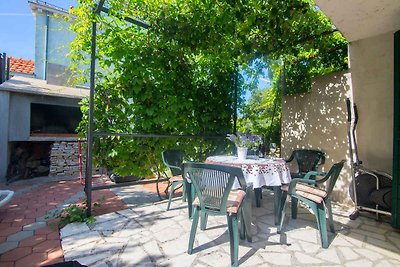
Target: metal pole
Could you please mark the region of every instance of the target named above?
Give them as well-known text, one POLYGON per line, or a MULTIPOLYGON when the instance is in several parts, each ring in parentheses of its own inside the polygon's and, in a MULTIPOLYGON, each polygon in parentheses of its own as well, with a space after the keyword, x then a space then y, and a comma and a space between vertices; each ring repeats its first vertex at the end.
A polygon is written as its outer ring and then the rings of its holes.
POLYGON ((44 48, 44 56, 43 73, 43 79, 46 80, 47 78, 47 70, 48 52, 48 46, 49 40, 48 42, 49 26, 49 14, 46 10, 46 20, 44 42, 45 47, 44 48))
POLYGON ((6 66, 6 61, 7 57, 6 53, 3 53, 2 58, 1 69, 2 67, 1 83, 5 82, 6 80, 6 72, 5 74, 6 66))
POLYGON ((87 158, 86 163, 85 186, 85 190, 87 201, 86 205, 87 211, 87 215, 91 217, 92 192, 92 167, 93 151, 92 153, 93 145, 93 127, 94 105, 95 79, 95 73, 96 51, 96 34, 97 26, 95 21, 93 21, 92 24, 91 52, 90 80, 90 87, 89 110, 88 124, 87 143, 87 158))
POLYGON ((6 73, 6 80, 9 80, 10 78, 10 60, 12 59, 8 58, 7 58, 6 73))
POLYGON ((237 131, 237 115, 238 111, 237 110, 238 102, 237 97, 238 99, 238 65, 239 64, 235 63, 235 67, 233 83, 234 89, 234 111, 233 120, 234 118, 233 127, 233 133, 236 133, 237 131))

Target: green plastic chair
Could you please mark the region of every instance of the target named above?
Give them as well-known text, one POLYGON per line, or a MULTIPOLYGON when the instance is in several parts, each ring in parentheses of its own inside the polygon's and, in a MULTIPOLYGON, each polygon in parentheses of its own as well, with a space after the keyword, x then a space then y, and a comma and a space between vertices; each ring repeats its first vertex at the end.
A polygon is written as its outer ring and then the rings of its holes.
MULTIPOLYGON (((295 159, 298 167, 297 172, 291 172, 291 178, 303 178, 308 172, 313 171, 318 171, 319 166, 325 163, 325 153, 319 150, 311 149, 295 149, 289 158, 285 160, 287 164, 295 159)), ((296 198, 292 198, 292 209, 291 211, 293 220, 297 218, 297 210, 298 202, 296 198)), ((315 179, 315 177, 310 177, 311 179, 315 179)))
POLYGON ((282 209, 281 222, 278 228, 278 232, 281 232, 285 217, 285 211, 287 203, 287 196, 297 199, 303 202, 311 208, 316 218, 322 245, 323 248, 328 248, 329 245, 327 233, 326 218, 326 214, 328 212, 330 231, 334 233, 334 228, 331 205, 331 194, 345 162, 343 159, 342 161, 333 165, 328 173, 312 171, 307 173, 304 178, 296 178, 292 180, 288 186, 282 186, 282 201, 281 205, 282 209), (315 185, 321 184, 327 182, 325 189, 315 187, 315 185), (323 176, 323 179, 310 179, 311 176, 317 177, 318 176, 323 176))
POLYGON ((193 202, 194 212, 188 247, 188 253, 192 254, 193 250, 193 246, 199 219, 201 215, 201 229, 205 231, 208 216, 227 216, 228 227, 230 242, 231 266, 238 266, 238 256, 239 234, 241 239, 247 238, 250 243, 252 241, 251 232, 251 188, 247 186, 241 168, 229 166, 199 163, 184 163, 184 178, 190 180, 195 189, 196 198, 193 202), (241 188, 232 190, 235 179, 238 179, 241 188), (238 219, 240 219, 240 229, 238 229, 238 219))
POLYGON ((183 159, 184 155, 182 151, 178 150, 167 150, 162 152, 162 159, 164 163, 170 170, 172 175, 168 180, 169 184, 166 190, 167 193, 168 188, 170 188, 169 197, 167 208, 168 211, 170 209, 170 205, 173 197, 174 192, 177 187, 177 186, 182 185, 183 189, 182 200, 185 201, 186 197, 185 182, 182 176, 182 167, 183 159))
POLYGON ((294 160, 295 159, 297 163, 298 167, 298 171, 296 172, 291 172, 291 177, 294 178, 302 178, 310 171, 317 171, 319 166, 325 163, 325 153, 319 150, 309 149, 298 149, 294 150, 289 158, 285 160, 288 163, 294 160))

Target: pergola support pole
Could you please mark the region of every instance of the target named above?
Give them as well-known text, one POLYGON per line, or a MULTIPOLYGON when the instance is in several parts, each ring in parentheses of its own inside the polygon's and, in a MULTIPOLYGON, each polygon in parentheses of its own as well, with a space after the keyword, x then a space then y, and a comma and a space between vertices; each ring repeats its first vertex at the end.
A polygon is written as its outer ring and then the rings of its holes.
POLYGON ((93 150, 93 127, 94 105, 95 81, 95 73, 96 51, 96 35, 97 25, 95 21, 93 21, 92 24, 91 52, 90 82, 89 110, 88 121, 87 146, 86 174, 85 175, 85 183, 86 203, 87 215, 91 217, 92 192, 92 170, 93 150))

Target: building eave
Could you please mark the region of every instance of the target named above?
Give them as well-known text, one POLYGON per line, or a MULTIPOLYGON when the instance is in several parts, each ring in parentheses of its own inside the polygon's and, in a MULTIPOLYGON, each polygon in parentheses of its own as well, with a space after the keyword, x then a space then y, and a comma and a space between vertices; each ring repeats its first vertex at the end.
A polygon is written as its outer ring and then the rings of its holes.
POLYGON ((19 76, 16 76, 0 85, 0 91, 12 92, 13 93, 29 94, 50 96, 57 97, 62 97, 76 99, 81 99, 89 95, 89 90, 81 88, 61 86, 48 84, 47 85, 46 81, 37 79, 19 76))
POLYGON ((400 1, 396 0, 315 0, 315 4, 319 7, 324 14, 330 18, 333 23, 337 28, 346 38, 350 42, 368 38, 386 33, 393 32, 400 29, 400 1))

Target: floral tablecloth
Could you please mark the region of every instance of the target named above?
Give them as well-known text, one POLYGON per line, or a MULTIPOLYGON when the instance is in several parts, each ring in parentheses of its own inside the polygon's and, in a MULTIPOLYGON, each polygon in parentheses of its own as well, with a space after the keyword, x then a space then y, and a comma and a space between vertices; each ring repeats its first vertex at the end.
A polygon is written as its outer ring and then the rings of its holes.
MULTIPOLYGON (((213 156, 206 159, 206 163, 241 167, 246 181, 249 185, 251 182, 254 188, 259 188, 263 186, 279 186, 283 184, 288 184, 291 180, 290 172, 288 167, 286 163, 283 159, 279 158, 267 158, 249 157, 244 160, 240 160, 234 156, 213 156)), ((235 183, 234 188, 238 187, 239 185, 235 183)))

